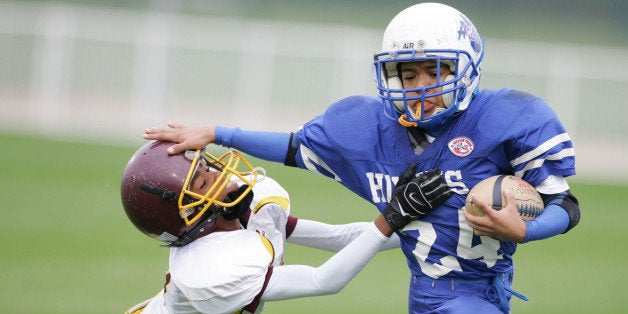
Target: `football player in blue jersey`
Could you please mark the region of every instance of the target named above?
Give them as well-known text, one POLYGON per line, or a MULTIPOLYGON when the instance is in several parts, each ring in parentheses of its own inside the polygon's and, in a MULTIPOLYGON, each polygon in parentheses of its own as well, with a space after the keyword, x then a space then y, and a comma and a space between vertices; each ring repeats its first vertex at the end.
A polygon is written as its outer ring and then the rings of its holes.
MULTIPOLYGON (((406 207, 410 204, 390 203, 398 175, 412 163, 417 163, 417 172, 435 168, 441 169, 447 184, 456 193, 442 205, 427 211, 400 231, 401 246, 410 267, 409 313, 509 313, 511 295, 526 299, 512 289, 514 254, 518 244, 547 238, 567 232, 579 223, 580 215, 578 201, 571 192, 566 178, 575 174, 575 155, 572 141, 553 110, 541 98, 514 89, 480 90, 479 86, 485 43, 471 21, 455 8, 435 3, 422 3, 407 8, 394 17, 384 32, 381 51, 374 56, 374 72, 379 97, 351 96, 334 103, 321 115, 306 123, 294 133, 266 132, 214 126, 191 128, 171 122, 166 129, 151 128, 145 131, 144 138, 166 140, 179 143, 169 148, 169 153, 203 147, 211 143, 238 149, 256 157, 305 169, 331 178, 373 204, 383 213, 391 213, 391 207, 406 207), (464 210, 465 199, 471 188, 484 179, 497 174, 512 174, 532 184, 543 197, 545 208, 541 216, 526 222, 519 218, 512 195, 506 194, 508 205, 499 211, 483 205, 486 217, 472 216, 464 210)), ((393 225, 396 218, 400 215, 386 215, 393 225)))

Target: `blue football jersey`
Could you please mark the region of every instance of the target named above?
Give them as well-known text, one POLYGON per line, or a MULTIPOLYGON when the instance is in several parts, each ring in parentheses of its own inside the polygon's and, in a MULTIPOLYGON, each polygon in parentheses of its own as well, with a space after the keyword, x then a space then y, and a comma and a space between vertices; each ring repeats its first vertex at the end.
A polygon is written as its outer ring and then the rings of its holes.
POLYGON ((462 212, 468 191, 480 181, 496 174, 513 174, 536 186, 551 176, 567 177, 575 174, 575 160, 572 142, 553 110, 540 98, 516 90, 504 89, 500 90, 484 90, 479 92, 467 109, 455 116, 445 130, 423 150, 415 150, 407 129, 386 115, 380 98, 365 96, 351 96, 331 105, 326 112, 307 123, 297 133, 299 145, 295 160, 298 166, 334 179, 377 207, 381 211, 386 207, 399 176, 411 162, 417 162, 419 172, 435 168, 441 169, 448 185, 456 193, 422 220, 413 222, 400 232, 401 244, 412 274, 433 277, 474 278, 491 276, 512 270, 512 257, 516 249, 516 243, 504 242, 488 237, 474 235, 462 212))

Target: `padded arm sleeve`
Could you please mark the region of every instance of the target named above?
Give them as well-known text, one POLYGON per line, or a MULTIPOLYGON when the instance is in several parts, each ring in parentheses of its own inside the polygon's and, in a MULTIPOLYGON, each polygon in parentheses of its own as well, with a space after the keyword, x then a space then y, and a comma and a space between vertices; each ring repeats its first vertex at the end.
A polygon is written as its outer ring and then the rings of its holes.
POLYGON ((382 247, 388 238, 381 234, 372 222, 369 227, 352 242, 322 265, 316 268, 304 265, 287 265, 275 267, 267 287, 262 296, 262 300, 271 301, 310 296, 333 294, 343 289, 349 282, 372 258, 382 247))
POLYGON ((562 233, 566 231, 570 223, 570 218, 567 212, 561 207, 557 205, 551 204, 546 207, 541 215, 534 219, 526 222, 526 234, 522 243, 537 240, 545 239, 562 233))
MULTIPOLYGON (((291 235, 287 238, 287 242, 290 243, 334 252, 338 252, 348 244, 358 237, 362 232, 368 228, 371 223, 365 222, 360 222, 338 225, 333 225, 316 221, 303 219, 299 219, 291 235)), ((400 247, 399 237, 394 233, 382 248, 382 250, 386 250, 400 247)))
POLYGON ((284 163, 287 154, 291 139, 291 133, 243 130, 239 128, 232 128, 217 126, 215 128, 215 144, 236 149, 241 151, 254 157, 269 161, 284 163))
POLYGON ((567 232, 578 224, 580 219, 580 210, 577 198, 572 194, 570 190, 564 192, 553 194, 541 194, 543 201, 547 204, 545 209, 541 215, 533 220, 526 222, 526 234, 522 243, 548 238, 559 234, 567 232))

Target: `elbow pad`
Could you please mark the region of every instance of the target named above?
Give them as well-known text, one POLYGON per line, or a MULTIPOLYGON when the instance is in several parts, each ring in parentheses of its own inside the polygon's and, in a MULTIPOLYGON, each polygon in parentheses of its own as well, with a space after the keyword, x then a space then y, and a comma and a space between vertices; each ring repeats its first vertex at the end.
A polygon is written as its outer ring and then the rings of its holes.
POLYGON ((581 214, 578 201, 576 197, 572 194, 570 190, 565 191, 565 192, 553 195, 548 195, 542 194, 542 197, 546 205, 554 204, 559 206, 565 210, 569 216, 570 222, 568 227, 564 233, 569 231, 579 223, 581 214))
POLYGON ((569 231, 579 223, 581 214, 580 215, 580 210, 578 201, 576 197, 569 191, 566 196, 559 205, 566 210, 570 218, 570 222, 569 226, 565 232, 565 233, 569 231))

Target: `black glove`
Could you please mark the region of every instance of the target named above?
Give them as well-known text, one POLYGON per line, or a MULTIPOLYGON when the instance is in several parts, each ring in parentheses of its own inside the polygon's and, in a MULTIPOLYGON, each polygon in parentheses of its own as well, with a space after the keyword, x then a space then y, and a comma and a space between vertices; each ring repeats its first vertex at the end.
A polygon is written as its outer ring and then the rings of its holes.
POLYGON ((383 211, 384 216, 393 229, 398 230, 404 227, 413 220, 419 219, 425 216, 435 208, 439 206, 447 200, 453 193, 445 183, 440 169, 434 169, 420 173, 413 179, 416 166, 413 162, 406 170, 400 178, 394 190, 392 199, 387 207, 383 211))
MULTIPOLYGON (((234 205, 230 207, 221 207, 216 211, 223 216, 226 220, 236 219, 242 217, 250 208, 251 203, 253 199, 254 194, 252 189, 241 201, 234 205)), ((239 187, 238 189, 227 194, 224 201, 225 203, 229 203, 237 199, 241 194, 245 192, 248 187, 246 184, 239 187)))

